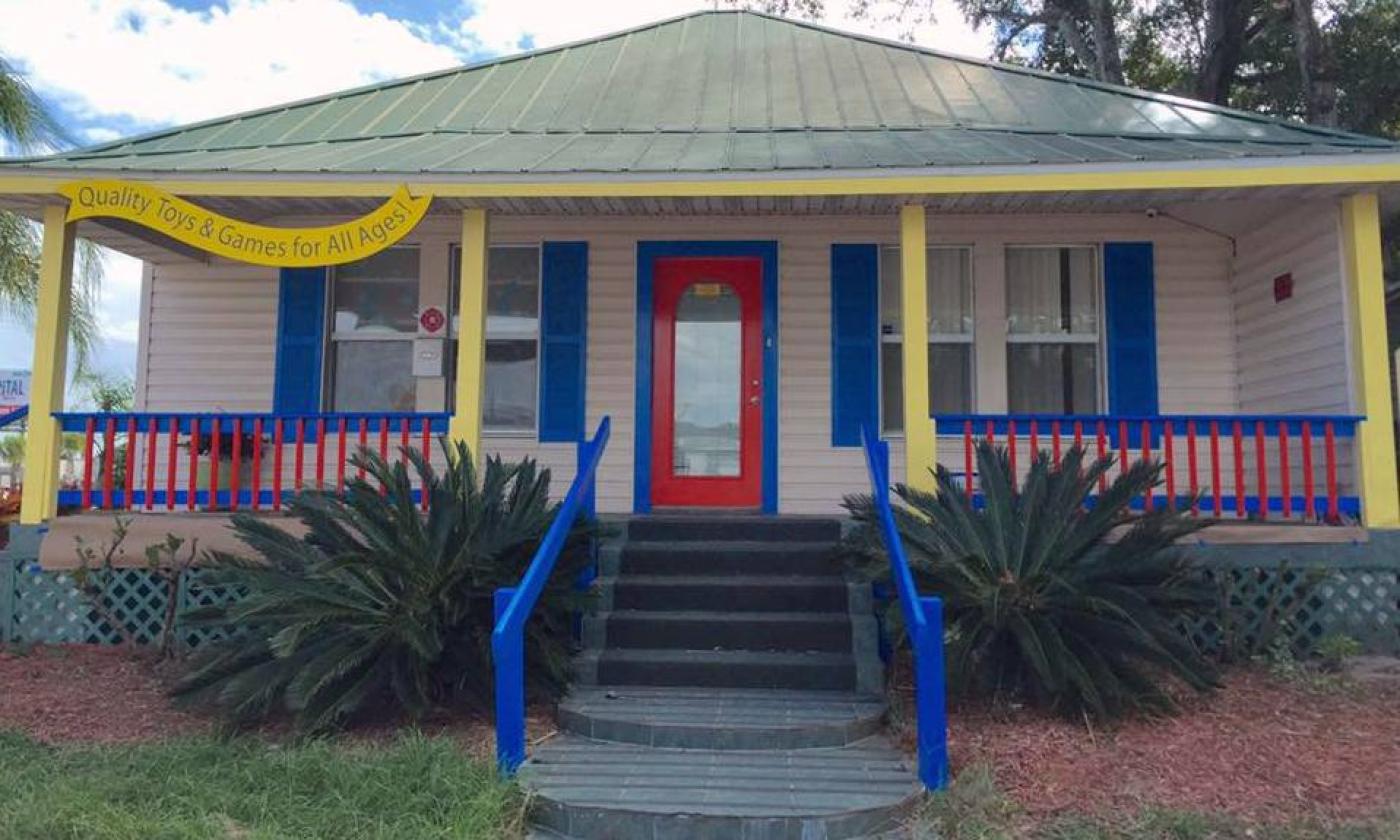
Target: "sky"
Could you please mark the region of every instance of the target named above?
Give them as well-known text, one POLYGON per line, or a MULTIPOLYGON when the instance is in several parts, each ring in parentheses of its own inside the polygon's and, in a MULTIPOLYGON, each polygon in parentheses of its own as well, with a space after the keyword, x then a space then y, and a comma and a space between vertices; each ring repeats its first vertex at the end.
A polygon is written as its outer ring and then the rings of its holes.
MULTIPOLYGON (((405 76, 592 37, 712 6, 695 0, 595 0, 589 4, 559 0, 239 0, 0 0, 0 54, 27 78, 78 145, 90 145, 163 128, 405 76)), ((97 365, 105 371, 135 375, 141 265, 135 260, 109 251, 105 264, 101 313, 105 339, 97 365)), ((950 0, 933 0, 935 23, 917 28, 913 39, 923 46, 980 57, 988 54, 992 32, 971 30, 950 0)), ((876 0, 869 19, 854 21, 847 16, 848 0, 827 0, 826 25, 893 38, 904 28, 884 20, 898 0, 876 0)), ((27 368, 32 357, 32 336, 24 326, 0 322, 0 369, 27 368)))

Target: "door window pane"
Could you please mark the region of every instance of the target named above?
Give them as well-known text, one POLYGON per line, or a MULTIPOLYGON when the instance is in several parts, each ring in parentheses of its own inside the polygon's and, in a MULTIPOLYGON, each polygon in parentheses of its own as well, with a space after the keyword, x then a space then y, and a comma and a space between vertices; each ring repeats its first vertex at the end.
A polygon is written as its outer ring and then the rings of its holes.
POLYGON ((333 410, 339 412, 410 411, 415 410, 416 394, 415 381, 412 375, 412 341, 396 340, 350 340, 334 342, 334 373, 333 410))
POLYGON ((1013 343, 1008 346, 1008 390, 1009 408, 1012 413, 1074 414, 1094 413, 1098 406, 1098 350, 1095 344, 1061 344, 1013 343))
POLYGON ((673 457, 674 476, 738 476, 740 472, 740 421, 742 390, 742 301, 731 286, 720 283, 697 283, 685 289, 677 305, 675 319, 673 457))

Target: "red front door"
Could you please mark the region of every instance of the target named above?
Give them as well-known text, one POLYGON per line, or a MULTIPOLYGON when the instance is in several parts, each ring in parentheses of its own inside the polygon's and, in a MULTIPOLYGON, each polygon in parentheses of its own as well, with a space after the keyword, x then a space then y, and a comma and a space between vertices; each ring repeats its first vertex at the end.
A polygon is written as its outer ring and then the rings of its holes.
POLYGON ((757 507, 761 504, 762 436, 762 330, 761 261, 756 258, 673 258, 657 258, 653 271, 654 321, 652 475, 652 503, 661 506, 757 507))

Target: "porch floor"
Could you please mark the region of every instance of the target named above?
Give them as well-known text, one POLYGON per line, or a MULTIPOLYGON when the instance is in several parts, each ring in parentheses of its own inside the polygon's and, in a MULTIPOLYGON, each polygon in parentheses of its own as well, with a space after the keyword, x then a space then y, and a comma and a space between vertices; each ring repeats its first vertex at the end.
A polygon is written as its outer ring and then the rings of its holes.
MULTIPOLYGON (((125 553, 114 561, 118 567, 145 567, 145 546, 162 542, 171 534, 189 541, 198 540, 198 548, 236 553, 248 550, 229 528, 231 516, 229 512, 170 512, 112 511, 65 515, 51 521, 41 546, 39 560, 43 568, 58 571, 76 568, 79 564, 75 542, 80 537, 86 545, 95 547, 111 540, 116 515, 129 519, 125 553)), ((1187 545, 1313 545, 1365 543, 1369 541, 1369 530, 1358 525, 1330 526, 1299 522, 1287 523, 1226 520, 1183 540, 1187 545)), ((604 516, 608 520, 619 523, 652 519, 683 518, 694 523, 704 522, 704 516, 692 514, 681 517, 668 513, 654 517, 604 516)), ((284 515, 263 511, 259 515, 295 533, 304 530, 300 522, 284 515)), ((747 521, 771 521, 777 517, 754 514, 737 518, 747 521)), ((784 516, 780 517, 783 521, 822 520, 830 517, 784 516)))

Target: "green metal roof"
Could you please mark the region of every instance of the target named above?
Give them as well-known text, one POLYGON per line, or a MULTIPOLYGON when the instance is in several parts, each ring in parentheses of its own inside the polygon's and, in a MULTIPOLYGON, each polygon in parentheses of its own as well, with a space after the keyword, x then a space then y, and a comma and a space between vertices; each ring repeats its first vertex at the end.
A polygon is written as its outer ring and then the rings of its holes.
POLYGON ((949 55, 746 11, 700 12, 583 42, 274 107, 48 157, 6 161, 6 167, 152 171, 178 173, 397 173, 408 174, 695 173, 1203 160, 1400 151, 1400 144, 1139 91, 949 55))

